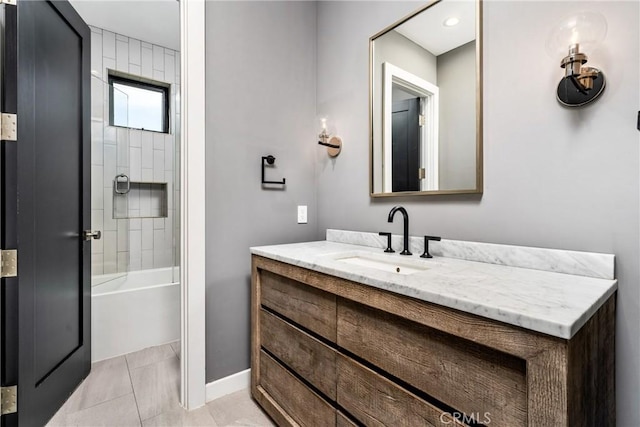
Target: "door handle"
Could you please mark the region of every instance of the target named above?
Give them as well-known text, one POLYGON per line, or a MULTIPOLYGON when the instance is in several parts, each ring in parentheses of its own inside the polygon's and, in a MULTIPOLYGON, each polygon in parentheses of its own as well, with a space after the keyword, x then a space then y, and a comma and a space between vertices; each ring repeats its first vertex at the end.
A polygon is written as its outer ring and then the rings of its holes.
POLYGON ((84 239, 88 241, 93 239, 98 240, 100 239, 102 234, 100 230, 92 231, 94 230, 87 230, 85 231, 84 232, 84 239))

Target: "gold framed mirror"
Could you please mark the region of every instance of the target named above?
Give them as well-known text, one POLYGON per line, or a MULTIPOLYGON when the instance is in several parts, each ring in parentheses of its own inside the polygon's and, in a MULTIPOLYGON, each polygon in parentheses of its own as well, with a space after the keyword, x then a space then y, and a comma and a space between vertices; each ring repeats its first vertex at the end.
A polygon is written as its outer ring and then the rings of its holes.
POLYGON ((436 0, 370 37, 369 101, 370 113, 370 197, 442 195, 459 194, 481 194, 483 190, 482 95, 482 0, 436 0))

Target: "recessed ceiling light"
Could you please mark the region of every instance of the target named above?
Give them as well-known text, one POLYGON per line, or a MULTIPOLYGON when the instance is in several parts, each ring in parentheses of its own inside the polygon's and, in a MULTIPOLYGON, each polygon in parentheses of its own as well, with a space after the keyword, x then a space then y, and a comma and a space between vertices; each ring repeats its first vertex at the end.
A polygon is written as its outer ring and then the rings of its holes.
POLYGON ((443 25, 447 27, 451 27, 456 25, 460 22, 459 18, 455 17, 450 17, 443 22, 443 25))

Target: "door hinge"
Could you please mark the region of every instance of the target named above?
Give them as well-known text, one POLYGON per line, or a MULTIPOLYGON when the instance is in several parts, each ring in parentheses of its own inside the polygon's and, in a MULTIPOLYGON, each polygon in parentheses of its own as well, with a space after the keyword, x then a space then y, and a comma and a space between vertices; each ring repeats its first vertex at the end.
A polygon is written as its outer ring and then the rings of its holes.
MULTIPOLYGON (((0 140, 11 141, 17 141, 17 114, 2 113, 0 116, 0 140)), ((1 2, 6 0, 0 0, 1 2)))
POLYGON ((17 260, 18 262, 17 250, 0 250, 0 278, 4 278, 17 277, 17 260))
POLYGON ((6 387, 0 387, 0 402, 1 404, 0 415, 12 414, 17 412, 17 386, 10 386, 6 387))
POLYGON ((14 7, 17 3, 17 0, 0 0, 0 4, 14 5, 14 7))
POLYGON ((419 126, 425 126, 426 120, 426 119, 425 115, 419 115, 419 126))
POLYGON ((421 179, 425 179, 426 175, 426 169, 424 168, 419 168, 418 175, 419 175, 418 178, 421 179))

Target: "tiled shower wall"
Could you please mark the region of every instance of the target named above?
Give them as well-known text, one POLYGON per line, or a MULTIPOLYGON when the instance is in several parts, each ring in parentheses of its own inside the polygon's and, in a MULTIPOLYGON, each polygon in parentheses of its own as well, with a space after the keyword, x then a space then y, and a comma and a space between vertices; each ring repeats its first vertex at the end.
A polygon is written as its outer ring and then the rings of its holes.
MULTIPOLYGON (((179 52, 91 26, 92 102, 92 229, 102 230, 103 238, 92 243, 92 274, 96 275, 172 266, 178 265, 179 217, 178 149, 180 117, 179 111, 180 75, 179 52), (171 84, 170 109, 170 134, 109 126, 109 95, 107 82, 109 69, 171 84), (119 173, 126 173, 132 181, 168 183, 168 216, 164 218, 141 218, 115 219, 113 213, 113 179, 119 173)), ((144 213, 143 201, 131 197, 128 202, 130 211, 136 216, 136 207, 144 213)))

